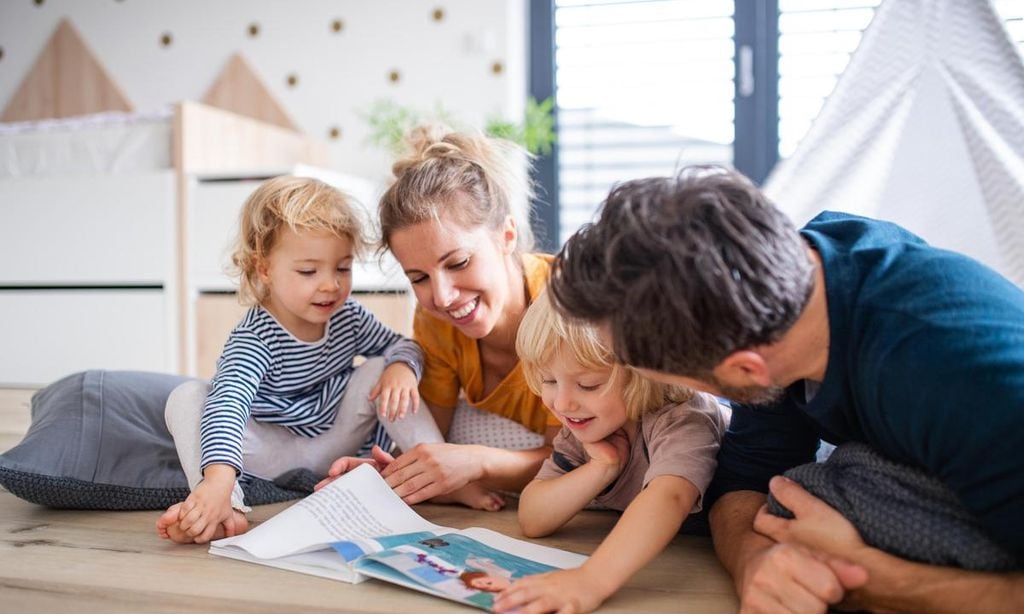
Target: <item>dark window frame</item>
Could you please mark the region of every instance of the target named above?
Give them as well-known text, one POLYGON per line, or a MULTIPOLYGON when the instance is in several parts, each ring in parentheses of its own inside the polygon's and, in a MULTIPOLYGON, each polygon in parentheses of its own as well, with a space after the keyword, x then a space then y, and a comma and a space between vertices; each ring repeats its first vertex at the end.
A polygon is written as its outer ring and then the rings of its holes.
MULTIPOLYGON (((760 185, 778 161, 779 100, 778 95, 778 23, 779 17, 778 0, 734 0, 735 128, 733 160, 734 167, 760 185)), ((557 95, 555 84, 555 0, 529 0, 529 95, 540 101, 557 95)), ((557 140, 550 154, 535 159, 534 174, 538 195, 535 201, 531 221, 538 239, 536 248, 550 253, 558 250, 559 221, 558 146, 557 140)), ((558 134, 557 99, 554 108, 555 130, 558 134)))

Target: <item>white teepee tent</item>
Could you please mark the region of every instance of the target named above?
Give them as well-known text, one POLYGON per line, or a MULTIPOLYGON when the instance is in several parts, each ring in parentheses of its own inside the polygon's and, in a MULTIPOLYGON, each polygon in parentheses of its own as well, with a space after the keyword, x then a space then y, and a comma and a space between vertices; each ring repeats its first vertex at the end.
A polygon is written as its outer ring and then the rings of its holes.
POLYGON ((1019 285, 1024 287, 1024 63, 989 0, 884 0, 842 76, 811 129, 792 157, 780 163, 765 185, 765 192, 800 225, 823 209, 843 211, 897 222, 935 245, 965 253, 994 268, 1019 285))

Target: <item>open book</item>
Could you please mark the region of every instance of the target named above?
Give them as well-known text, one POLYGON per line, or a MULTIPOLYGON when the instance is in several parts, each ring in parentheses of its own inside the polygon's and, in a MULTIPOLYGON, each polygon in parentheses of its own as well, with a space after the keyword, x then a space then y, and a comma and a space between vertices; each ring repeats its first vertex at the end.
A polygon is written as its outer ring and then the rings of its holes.
POLYGON ((376 470, 367 465, 362 465, 244 534, 211 542, 211 554, 354 583, 372 577, 485 609, 491 609, 492 594, 520 577, 561 568, 578 567, 585 560, 584 556, 519 540, 482 528, 457 530, 433 524, 421 517, 396 495, 376 470))

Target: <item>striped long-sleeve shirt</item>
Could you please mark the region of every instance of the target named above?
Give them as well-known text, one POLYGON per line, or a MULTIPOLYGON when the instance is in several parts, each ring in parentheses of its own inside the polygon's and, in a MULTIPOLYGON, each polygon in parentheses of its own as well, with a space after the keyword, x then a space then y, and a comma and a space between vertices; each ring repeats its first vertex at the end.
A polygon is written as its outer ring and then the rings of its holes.
POLYGON ((421 375, 422 353, 418 345, 389 329, 350 297, 326 324, 324 337, 311 343, 299 340, 281 326, 271 314, 261 307, 251 308, 231 333, 218 362, 217 370, 206 402, 200 427, 203 468, 212 463, 228 464, 242 472, 242 445, 245 427, 249 418, 286 427, 297 434, 311 438, 325 432, 333 425, 339 404, 354 370, 354 356, 384 356, 386 364, 403 361, 412 368, 418 379, 421 375))

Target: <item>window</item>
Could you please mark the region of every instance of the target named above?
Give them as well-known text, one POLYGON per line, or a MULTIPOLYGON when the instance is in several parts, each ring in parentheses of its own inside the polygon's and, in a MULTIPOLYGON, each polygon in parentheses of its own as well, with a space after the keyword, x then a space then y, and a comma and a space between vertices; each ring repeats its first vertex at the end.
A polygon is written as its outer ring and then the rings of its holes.
POLYGON ((734 127, 733 42, 733 0, 556 0, 555 5, 555 80, 559 110, 559 244, 589 219, 614 183, 632 178, 670 174, 680 166, 697 163, 732 163, 734 127))
POLYGON ((1024 0, 994 0, 994 5, 997 13, 1003 20, 1011 39, 1015 42, 1023 58, 1024 56, 1024 0))
MULTIPOLYGON (((882 0, 531 0, 531 12, 554 19, 554 26, 537 30, 535 17, 533 48, 549 46, 544 87, 531 86, 535 95, 557 92, 559 133, 556 155, 546 161, 552 167, 543 173, 558 188, 548 190, 549 211, 546 249, 555 249, 592 215, 614 183, 638 177, 669 174, 683 165, 699 163, 732 163, 756 179, 763 179, 777 158, 792 155, 835 85, 882 0)), ((1020 50, 1024 53, 1024 0, 994 0, 994 6, 1020 50)))

